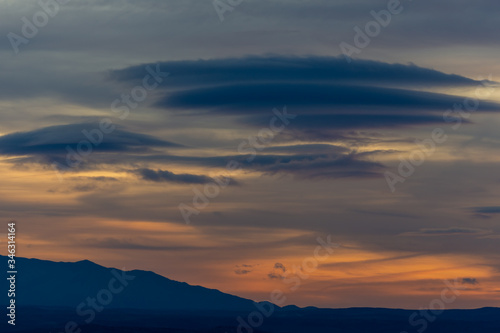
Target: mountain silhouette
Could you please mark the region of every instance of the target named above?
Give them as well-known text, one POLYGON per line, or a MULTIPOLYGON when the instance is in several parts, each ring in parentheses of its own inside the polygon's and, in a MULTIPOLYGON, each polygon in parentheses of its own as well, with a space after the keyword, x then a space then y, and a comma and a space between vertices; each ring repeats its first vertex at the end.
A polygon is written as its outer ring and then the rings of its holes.
MULTIPOLYGON (((219 291, 172 280, 152 272, 139 270, 125 271, 113 268, 107 268, 86 260, 75 262, 55 262, 43 260, 17 257, 16 264, 18 272, 17 279, 16 302, 25 306, 43 306, 74 307, 83 302, 89 297, 96 297, 100 294, 101 298, 105 300, 111 295, 112 301, 107 304, 106 308, 134 308, 158 310, 199 310, 203 309, 222 310, 249 310, 253 308, 253 301, 224 293, 219 291), (117 292, 110 292, 110 289, 117 292)), ((7 304, 8 300, 5 294, 2 298, 2 304, 7 304)), ((7 262, 7 257, 0 255, 0 262, 7 262)))
MULTIPOLYGON (((0 332, 35 333, 41 332, 66 333, 206 333, 321 333, 328 331, 339 333, 417 333, 500 333, 500 308, 486 308, 470 310, 446 310, 437 314, 429 312, 424 316, 421 310, 386 309, 378 308, 321 309, 314 307, 301 308, 293 305, 279 307, 268 302, 256 302, 211 289, 172 280, 149 271, 136 270, 128 271, 104 267, 87 260, 75 262, 57 262, 17 257, 16 262, 17 273, 16 288, 16 326, 8 324, 5 315, 0 324, 0 332)), ((2 292, 0 306, 8 305, 7 293, 2 292)), ((8 290, 8 282, 4 275, 4 290, 8 290)), ((7 263, 7 257, 0 255, 0 262, 7 263)))

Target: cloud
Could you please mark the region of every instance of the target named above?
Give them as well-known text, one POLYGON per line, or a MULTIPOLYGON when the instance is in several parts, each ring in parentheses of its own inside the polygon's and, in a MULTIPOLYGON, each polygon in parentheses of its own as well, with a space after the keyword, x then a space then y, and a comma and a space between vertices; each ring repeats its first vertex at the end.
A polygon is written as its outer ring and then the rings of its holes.
POLYGON ((267 274, 267 277, 272 280, 275 279, 281 279, 285 278, 281 275, 277 273, 272 272, 272 273, 267 274))
POLYGON ((284 272, 286 272, 286 267, 281 263, 275 263, 274 268, 275 269, 279 269, 283 271, 284 272))
POLYGON ((252 268, 257 265, 241 264, 243 265, 238 265, 234 266, 237 268, 234 271, 235 274, 240 275, 245 275, 252 272, 253 270, 252 268))
MULTIPOLYGON (((114 166, 123 165, 131 166, 146 165, 141 168, 134 168, 132 172, 138 175, 144 180, 156 182, 172 182, 198 184, 204 184, 217 180, 206 175, 176 174, 167 170, 147 168, 147 164, 174 164, 178 166, 192 165, 208 168, 226 168, 230 161, 238 163, 240 169, 271 175, 280 174, 288 174, 304 179, 357 177, 362 178, 380 177, 384 165, 369 160, 370 151, 359 153, 347 147, 325 144, 272 146, 264 149, 255 155, 248 154, 211 156, 183 155, 174 155, 158 150, 164 148, 176 148, 180 145, 145 135, 118 129, 104 138, 103 143, 95 147, 96 154, 76 167, 71 171, 99 169, 104 165, 114 166), (121 154, 101 154, 104 152, 116 152, 121 154)), ((63 166, 68 165, 68 146, 75 152, 78 148, 78 140, 82 138, 78 130, 90 128, 83 124, 54 126, 28 132, 14 133, 0 137, 0 154, 20 156, 9 160, 10 163, 37 163, 50 166, 54 161, 63 166)), ((239 184, 235 179, 225 176, 233 186, 239 184)), ((252 147, 248 144, 241 152, 249 152, 252 147)), ((379 155, 385 151, 373 151, 379 155)))
POLYGON ((473 210, 475 213, 482 214, 499 214, 500 212, 500 206, 485 206, 483 207, 477 207, 473 208, 473 210))
POLYGON ((84 150, 90 143, 94 152, 145 152, 149 151, 154 147, 181 147, 178 144, 162 140, 149 135, 131 132, 118 127, 110 133, 106 134, 99 130, 99 124, 93 123, 83 123, 79 124, 74 124, 51 126, 25 132, 18 132, 4 135, 0 137, 0 154, 17 156, 26 155, 43 155, 47 156, 58 155, 64 155, 68 153, 68 149, 73 151, 84 150))
POLYGON ((84 184, 86 185, 80 184, 82 185, 76 185, 72 187, 72 192, 89 192, 93 191, 98 188, 95 184, 84 184))
POLYGON ((144 239, 142 243, 135 240, 123 238, 123 239, 108 237, 109 238, 97 239, 87 239, 80 242, 82 245, 91 247, 111 249, 143 250, 166 251, 179 251, 200 250, 207 249, 202 247, 188 246, 176 246, 154 245, 152 244, 154 241, 150 239, 144 239))
MULTIPOLYGON (((239 169, 272 175, 279 174, 290 174, 305 179, 310 179, 354 177, 380 177, 380 172, 384 170, 384 165, 373 161, 365 160, 366 154, 359 154, 352 150, 345 153, 335 152, 319 154, 285 154, 281 155, 266 154, 264 149, 260 154, 254 155, 244 154, 240 155, 218 156, 184 156, 164 154, 153 154, 129 155, 110 159, 104 155, 95 158, 95 163, 112 164, 120 162, 133 164, 138 163, 166 163, 171 164, 200 166, 208 168, 225 168, 232 161, 238 164, 239 169)), ((161 180, 161 176, 156 172, 150 172, 145 176, 157 181, 161 180)))
MULTIPOLYGON (((414 65, 392 64, 377 61, 361 60, 348 64, 343 57, 332 57, 306 56, 302 57, 286 56, 248 56, 248 57, 205 60, 168 61, 159 63, 162 68, 167 68, 173 74, 169 79, 169 83, 177 87, 183 87, 223 85, 229 82, 237 84, 246 83, 315 82, 321 81, 326 84, 338 83, 349 84, 360 84, 387 85, 397 87, 402 85, 411 86, 464 86, 480 85, 478 81, 458 75, 448 74, 414 65)), ((110 71, 109 75, 111 79, 118 81, 139 81, 144 77, 144 65, 110 71)))
MULTIPOLYGON (((421 112, 436 111, 442 112, 456 104, 464 103, 463 97, 434 93, 402 89, 367 86, 350 86, 343 84, 330 84, 314 82, 290 83, 274 83, 263 82, 251 84, 237 84, 223 85, 211 87, 186 89, 181 91, 170 92, 162 99, 156 103, 157 106, 169 109, 188 110, 196 109, 224 114, 247 115, 257 113, 268 113, 273 106, 286 104, 292 105, 298 114, 322 113, 342 113, 348 110, 356 110, 365 113, 377 113, 381 111, 390 111, 398 113, 414 110, 421 112)), ((500 105, 490 102, 482 102, 478 111, 500 111, 500 105)))
POLYGON ((287 271, 286 266, 281 263, 277 262, 278 263, 275 263, 273 267, 273 271, 267 274, 268 279, 272 279, 270 280, 277 279, 282 279, 285 277, 281 274, 284 273, 287 271))
POLYGON ((462 284, 466 284, 475 285, 479 284, 479 281, 475 278, 462 278, 461 281, 462 284))
POLYGON ((118 179, 114 177, 111 177, 99 176, 97 177, 75 177, 72 179, 81 180, 93 181, 102 182, 114 182, 118 181, 118 179))
POLYGON ((290 145, 276 146, 266 147, 265 150, 266 153, 283 153, 288 154, 292 153, 309 154, 317 154, 340 153, 346 153, 350 151, 350 149, 345 147, 329 144, 300 144, 298 145, 290 145))
POLYGON ((249 273, 253 271, 251 270, 239 269, 235 269, 237 270, 234 270, 235 274, 240 275, 244 275, 249 273))
POLYGON ((133 132, 116 125, 115 129, 107 133, 102 132, 98 123, 80 123, 73 124, 50 126, 24 132, 16 132, 0 136, 0 155, 13 156, 8 162, 20 165, 27 163, 34 163, 49 166, 55 166, 62 171, 77 171, 85 169, 99 169, 99 164, 106 163, 116 164, 121 163, 128 163, 128 158, 134 154, 144 155, 170 148, 170 149, 184 147, 179 144, 163 140, 150 135, 133 132))
MULTIPOLYGON (((384 167, 382 164, 363 159, 366 154, 359 154, 351 150, 347 153, 334 152, 321 154, 282 154, 284 155, 266 154, 264 149, 261 154, 255 155, 248 155, 214 156, 210 157, 192 156, 159 155, 137 156, 137 162, 175 163, 181 165, 193 165, 217 168, 225 168, 230 161, 238 163, 240 169, 259 172, 272 175, 277 174, 289 174, 294 175, 300 178, 308 178, 369 177, 379 176, 384 167)), ((134 158, 129 159, 134 162, 134 158)))
POLYGON ((255 160, 249 167, 250 168, 268 174, 291 174, 303 179, 340 178, 352 177, 365 178, 380 177, 383 166, 382 164, 361 159, 355 152, 350 154, 305 156, 272 156, 270 162, 272 163, 258 163, 265 161, 265 156, 255 160))
POLYGON ((325 263, 320 265, 323 267, 334 267, 340 270, 345 270, 351 267, 361 265, 377 264, 382 263, 410 259, 425 255, 421 253, 417 254, 400 255, 378 259, 357 260, 343 262, 325 263))
MULTIPOLYGON (((477 87, 490 81, 477 81, 458 75, 452 75, 413 65, 391 64, 376 61, 360 60, 347 64, 343 58, 309 56, 309 57, 265 56, 191 61, 174 61, 161 63, 162 68, 167 68, 172 75, 162 97, 155 103, 157 107, 183 114, 192 115, 194 111, 200 116, 213 113, 240 116, 239 123, 248 126, 263 126, 269 122, 268 113, 272 107, 285 104, 293 108, 293 114, 301 116, 291 127, 298 132, 379 128, 393 128, 444 123, 442 116, 444 111, 464 102, 465 97, 425 91, 421 89, 436 86, 462 86, 477 87)), ((119 81, 137 81, 143 78, 143 65, 110 72, 110 78, 119 81)), ((477 111, 491 112, 500 110, 500 104, 482 100, 477 111)))
POLYGON ((423 228, 418 231, 414 232, 409 232, 401 234, 403 236, 437 236, 460 235, 467 235, 471 236, 478 235, 484 235, 492 232, 490 230, 480 229, 469 228, 455 227, 451 227, 449 228, 423 228))
POLYGON ((240 168, 244 170, 255 171, 270 175, 281 174, 290 174, 305 179, 337 178, 350 177, 380 177, 380 173, 384 167, 382 164, 362 159, 366 155, 358 154, 351 150, 347 153, 311 154, 289 154, 285 155, 265 154, 265 149, 262 154, 254 156, 249 155, 216 156, 210 157, 188 156, 156 155, 141 158, 142 161, 166 162, 173 163, 197 165, 208 167, 219 167, 223 168, 231 161, 237 162, 240 168))
MULTIPOLYGON (((422 125, 443 124, 443 117, 440 115, 423 115, 401 114, 374 114, 360 113, 358 114, 312 114, 302 115, 292 124, 288 130, 289 133, 298 132, 307 133, 311 131, 317 132, 316 137, 321 135, 335 137, 335 133, 342 130, 363 129, 387 129, 422 125)), ((240 120, 242 123, 251 124, 255 126, 265 126, 269 121, 268 117, 260 117, 254 116, 240 120)), ((462 120, 463 123, 470 123, 466 120, 462 120)))
POLYGON ((169 171, 163 170, 159 170, 155 171, 151 169, 144 168, 133 171, 142 177, 142 179, 155 182, 171 182, 175 183, 196 184, 206 184, 212 182, 218 183, 219 182, 225 183, 229 183, 229 185, 236 185, 237 183, 234 179, 226 177, 217 181, 214 178, 203 175, 183 174, 175 174, 169 171))
MULTIPOLYGON (((352 42, 354 24, 362 24, 374 18, 370 15, 370 10, 379 10, 387 7, 387 0, 362 0, 354 2, 343 1, 311 0, 306 3, 295 0, 255 0, 226 15, 232 29, 221 29, 211 1, 175 0, 164 2, 148 0, 109 0, 105 2, 88 0, 85 7, 69 3, 64 5, 64 15, 60 15, 43 29, 44 33, 37 36, 40 42, 26 47, 22 51, 85 53, 99 51, 108 56, 132 59, 145 54, 169 54, 174 59, 194 58, 204 50, 209 58, 224 54, 249 54, 257 51, 272 52, 286 50, 292 54, 317 53, 329 54, 338 49, 337 45, 342 41, 352 42), (89 35, 84 28, 91 18, 95 21, 93 27, 102 33, 89 35), (152 45, 144 35, 156 41, 163 37, 165 42, 152 45), (212 42, 209 46, 202 42, 208 39, 212 42), (134 41, 135 48, 130 48, 130 40, 134 41), (59 33, 65 27, 67 34, 59 33), (143 24, 146 17, 149 24, 143 24), (171 33, 175 30, 183 33, 171 33)), ((421 51, 434 51, 453 46, 491 46, 500 40, 494 32, 498 3, 493 0, 480 0, 472 2, 463 0, 441 0, 438 6, 425 3, 414 3, 405 6, 404 19, 392 18, 398 29, 385 29, 369 49, 399 50, 405 48, 412 50, 412 54, 421 51), (468 11, 465 21, 461 9, 466 5, 468 11)), ((32 15, 38 8, 24 4, 7 2, 3 11, 10 10, 4 21, 3 33, 13 32, 20 33, 19 17, 32 15)), ((0 47, 11 52, 9 43, 3 43, 0 47)))

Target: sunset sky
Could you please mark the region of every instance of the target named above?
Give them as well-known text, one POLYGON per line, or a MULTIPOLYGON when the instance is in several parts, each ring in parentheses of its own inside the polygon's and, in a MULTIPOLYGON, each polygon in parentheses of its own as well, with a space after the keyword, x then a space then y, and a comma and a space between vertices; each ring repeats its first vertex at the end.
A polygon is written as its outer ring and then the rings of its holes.
MULTIPOLYGON (((462 292, 450 308, 500 307, 500 121, 499 2, 495 0, 402 0, 395 14, 360 47, 356 36, 379 12, 388 11, 390 0, 244 0, 221 13, 209 0, 75 0, 59 4, 29 37, 24 24, 40 18, 41 5, 36 1, 1 0, 0 5, 0 58, 0 213, 3 221, 17 220, 18 256, 59 261, 90 260, 104 266, 153 271, 169 278, 257 300, 267 300, 274 289, 284 290, 289 305, 331 307, 361 306, 411 308, 426 307, 446 286, 445 281, 458 281, 462 292), (283 277, 294 276, 306 258, 313 257, 318 237, 340 244, 294 291, 283 277), (357 49, 350 59, 341 53, 346 43, 357 49), (230 171, 227 163, 239 166, 230 171)), ((0 254, 6 254, 6 247, 0 244, 0 254)))

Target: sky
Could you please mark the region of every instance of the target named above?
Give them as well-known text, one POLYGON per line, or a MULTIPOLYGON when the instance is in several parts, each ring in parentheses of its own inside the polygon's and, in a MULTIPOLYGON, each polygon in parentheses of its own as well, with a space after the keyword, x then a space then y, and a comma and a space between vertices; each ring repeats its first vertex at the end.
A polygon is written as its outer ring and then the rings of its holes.
POLYGON ((3 221, 17 220, 17 256, 58 261, 90 260, 105 266, 153 271, 172 279, 262 301, 276 288, 285 291, 287 303, 301 306, 422 308, 438 297, 449 281, 460 289, 460 295, 448 308, 474 308, 500 305, 500 182, 499 169, 500 81, 498 18, 500 3, 495 0, 386 0, 244 0, 240 1, 152 0, 120 0, 0 1, 0 69, 0 214, 3 221), (314 259, 319 239, 339 245, 320 259, 314 259), (294 276, 301 283, 289 284, 294 276))

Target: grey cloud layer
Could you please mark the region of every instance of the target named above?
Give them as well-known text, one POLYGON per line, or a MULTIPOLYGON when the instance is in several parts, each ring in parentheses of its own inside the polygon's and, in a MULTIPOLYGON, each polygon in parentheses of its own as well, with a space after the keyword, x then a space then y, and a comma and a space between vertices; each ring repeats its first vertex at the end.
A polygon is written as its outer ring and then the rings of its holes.
MULTIPOLYGON (((32 162, 47 164, 57 162, 62 165, 71 166, 68 162, 68 153, 72 162, 75 158, 74 153, 79 151, 81 142, 89 142, 100 138, 102 142, 93 146, 93 154, 83 155, 79 168, 98 168, 100 164, 117 165, 132 165, 136 163, 174 163, 178 165, 192 165, 210 168, 225 168, 228 162, 235 161, 244 169, 269 174, 285 173, 294 175, 300 178, 357 177, 378 176, 382 168, 381 164, 364 160, 364 156, 346 148, 329 145, 308 145, 312 148, 306 152, 308 146, 276 146, 267 153, 256 156, 246 154, 226 156, 203 156, 175 155, 164 153, 159 154, 155 149, 177 148, 181 145, 146 135, 132 132, 119 128, 108 134, 96 134, 97 125, 92 123, 53 126, 26 132, 12 133, 0 137, 0 154, 10 156, 20 156, 13 163, 32 162), (273 154, 273 152, 290 152, 287 154, 273 154), (121 153, 111 155, 107 153, 121 153)), ((142 168, 134 170, 142 179, 157 182, 165 181, 188 184, 203 184, 213 181, 213 178, 204 175, 176 174, 169 171, 142 168)), ((236 185, 237 181, 231 180, 236 185)))
MULTIPOLYGON (((35 50, 98 50, 106 54, 127 50, 129 54, 138 55, 143 47, 159 52, 168 51, 178 58, 181 51, 184 57, 206 48, 203 42, 206 37, 217 46, 205 51, 216 57, 221 53, 238 52, 251 53, 248 41, 257 42, 268 50, 281 51, 295 40, 299 46, 295 46, 294 50, 326 49, 318 45, 318 40, 332 45, 331 49, 343 40, 352 39, 354 25, 362 25, 372 18, 369 11, 387 8, 387 0, 343 1, 313 0, 305 2, 294 0, 247 0, 228 16, 225 27, 220 25, 211 1, 181 0, 120 0, 106 1, 82 0, 64 5, 61 11, 37 38, 41 41, 28 46, 35 50), (153 45, 143 38, 146 34, 151 39, 165 41, 165 46, 158 43, 153 45), (116 40, 111 47, 107 41, 111 39, 116 40), (130 42, 138 46, 130 51, 130 42), (148 24, 140 24, 147 19, 148 24), (277 43, 278 39, 286 43, 277 43)), ((500 6, 496 0, 442 0, 438 4, 421 1, 403 2, 404 12, 392 20, 397 29, 389 26, 379 38, 379 44, 372 47, 401 47, 401 43, 415 49, 454 45, 490 45, 499 39, 494 29, 497 25, 496 14, 500 6)), ((11 31, 20 33, 20 17, 34 13, 39 7, 36 1, 10 2, 4 4, 1 12, 8 14, 0 17, 4 23, 2 36, 11 31)), ((3 43, 2 47, 8 51, 10 45, 3 43)))

